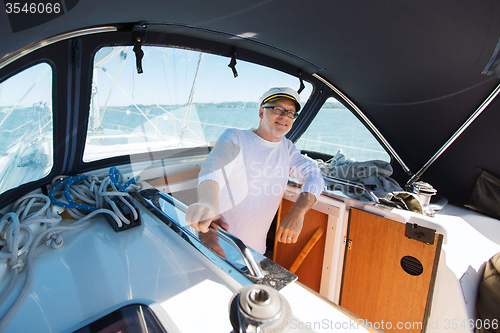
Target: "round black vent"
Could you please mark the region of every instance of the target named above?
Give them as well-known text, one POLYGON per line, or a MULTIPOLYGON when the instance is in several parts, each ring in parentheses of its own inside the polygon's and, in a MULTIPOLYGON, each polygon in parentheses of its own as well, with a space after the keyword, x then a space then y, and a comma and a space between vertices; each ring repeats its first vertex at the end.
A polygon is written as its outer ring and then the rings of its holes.
POLYGON ((405 272, 411 275, 417 276, 423 273, 423 266, 419 260, 411 256, 404 256, 401 260, 400 265, 401 263, 401 266, 405 272))

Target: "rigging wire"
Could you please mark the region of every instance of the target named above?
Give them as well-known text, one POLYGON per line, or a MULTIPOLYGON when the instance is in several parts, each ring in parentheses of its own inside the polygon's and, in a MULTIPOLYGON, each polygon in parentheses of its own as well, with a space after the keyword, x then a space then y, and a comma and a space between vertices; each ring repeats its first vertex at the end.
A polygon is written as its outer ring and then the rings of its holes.
MULTIPOLYGON (((107 71, 103 71, 112 81, 113 88, 115 86, 122 91, 125 96, 131 103, 152 126, 157 133, 161 133, 157 126, 151 121, 148 116, 134 100, 118 82, 119 80, 123 83, 134 90, 133 86, 122 80, 118 77, 112 76, 107 71)), ((181 132, 182 130, 182 125, 184 120, 176 117, 171 111, 167 110, 164 106, 154 103, 154 105, 169 115, 170 118, 181 123, 181 132)), ((193 85, 196 83, 197 77, 201 63, 201 60, 203 53, 200 52, 200 55, 198 63, 198 67, 196 71, 196 75, 194 80, 193 85)), ((190 130, 188 131, 200 139, 199 133, 197 133, 191 128, 187 127, 184 131, 190 130)), ((190 97, 191 101, 186 104, 186 109, 192 102, 192 96, 194 93, 194 86, 192 86, 190 97)), ((141 96, 147 98, 145 99, 151 100, 148 96, 141 94, 141 96)), ((101 117, 98 123, 101 124, 103 119, 101 113, 101 117)), ((174 70, 174 76, 177 74, 174 70)), ((184 81, 187 82, 187 79, 184 81)))
POLYGON ((203 52, 200 52, 196 71, 192 86, 190 92, 190 94, 187 101, 183 119, 181 125, 181 127, 179 135, 180 141, 179 145, 182 145, 187 129, 189 129, 189 124, 192 106, 194 96, 195 88, 203 56, 203 52))
MULTIPOLYGON (((108 103, 112 95, 113 89, 115 87, 117 79, 118 79, 124 67, 126 59, 126 52, 124 57, 122 54, 124 53, 120 53, 120 56, 117 60, 118 63, 115 69, 114 76, 113 74, 112 80, 112 84, 109 92, 98 121, 99 125, 102 121, 108 105, 108 103)), ((109 76, 109 75, 105 69, 106 68, 102 68, 105 73, 109 76)))
POLYGON ((9 112, 0 123, 0 128, 8 117, 12 114, 13 111, 17 109, 18 105, 21 104, 34 88, 43 77, 50 67, 49 65, 41 74, 27 90, 23 96, 13 105, 9 112))

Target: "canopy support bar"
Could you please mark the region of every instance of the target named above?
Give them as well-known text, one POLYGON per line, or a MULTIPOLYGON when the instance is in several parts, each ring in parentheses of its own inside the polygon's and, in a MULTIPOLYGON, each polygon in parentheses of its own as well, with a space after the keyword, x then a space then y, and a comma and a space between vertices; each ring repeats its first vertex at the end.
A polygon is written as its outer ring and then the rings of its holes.
POLYGON ((383 145, 388 153, 400 164, 403 169, 408 175, 412 175, 411 171, 389 143, 378 130, 374 125, 354 103, 345 95, 338 89, 325 79, 319 75, 315 73, 311 74, 316 78, 322 82, 332 90, 348 104, 352 109, 364 122, 374 134, 378 138, 379 142, 383 145))
POLYGON ((500 92, 500 83, 494 90, 479 107, 466 121, 452 136, 417 173, 414 174, 407 183, 406 186, 411 188, 412 186, 422 175, 447 148, 457 139, 488 106, 495 98, 500 92))

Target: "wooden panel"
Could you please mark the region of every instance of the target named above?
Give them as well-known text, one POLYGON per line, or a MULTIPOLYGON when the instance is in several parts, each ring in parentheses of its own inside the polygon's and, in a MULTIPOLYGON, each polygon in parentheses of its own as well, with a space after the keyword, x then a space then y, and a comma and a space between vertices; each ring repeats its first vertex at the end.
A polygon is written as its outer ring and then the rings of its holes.
MULTIPOLYGON (((189 168, 165 175, 165 176, 152 179, 144 180, 150 185, 156 187, 160 187, 166 185, 178 183, 187 181, 197 179, 200 171, 200 167, 196 166, 196 167, 189 168)), ((189 206, 189 205, 197 202, 197 187, 189 189, 183 190, 170 193, 174 198, 189 206)))
POLYGON ((406 327, 401 331, 408 332, 420 332, 425 330, 432 292, 442 237, 436 233, 434 245, 427 245, 422 242, 410 239, 405 236, 405 224, 366 212, 351 208, 348 234, 348 238, 351 242, 351 249, 346 250, 340 305, 361 318, 374 324, 391 323, 393 331, 398 323, 417 323, 412 328, 406 327), (421 275, 416 276, 406 273, 401 266, 401 259, 405 256, 411 256, 418 259, 423 264, 423 271, 421 275))
MULTIPOLYGON (((328 215, 311 209, 305 216, 303 228, 296 244, 287 244, 275 242, 273 258, 275 262, 289 270, 295 260, 319 227, 321 227, 326 230, 328 222, 328 215)), ((320 292, 320 286, 326 236, 325 238, 325 232, 312 249, 295 274, 298 276, 298 281, 315 291, 320 292)), ((289 212, 294 202, 283 199, 278 212, 277 228, 289 212)))
POLYGON ((195 167, 189 168, 172 173, 166 175, 158 178, 144 180, 152 186, 156 187, 166 185, 190 180, 197 179, 201 168, 197 166, 195 167))

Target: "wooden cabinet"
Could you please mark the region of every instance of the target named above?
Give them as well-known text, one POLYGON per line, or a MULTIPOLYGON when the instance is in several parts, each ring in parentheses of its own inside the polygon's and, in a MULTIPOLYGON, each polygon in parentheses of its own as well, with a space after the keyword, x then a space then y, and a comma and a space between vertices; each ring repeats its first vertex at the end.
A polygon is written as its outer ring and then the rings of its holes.
MULTIPOLYGON (((324 231, 317 241, 308 253, 295 273, 298 277, 298 281, 315 291, 320 292, 326 237, 326 231, 328 228, 328 215, 312 209, 306 213, 303 228, 299 237, 295 244, 287 244, 275 242, 273 256, 273 260, 286 269, 290 269, 303 250, 316 232, 320 227, 324 231)), ((294 202, 284 199, 281 204, 278 212, 277 229, 281 222, 286 216, 290 210, 294 202)))
POLYGON ((442 240, 442 235, 434 234, 434 244, 430 245, 417 240, 411 239, 405 236, 405 224, 398 222, 367 212, 351 208, 347 236, 344 266, 340 299, 340 305, 362 319, 371 323, 384 331, 398 330, 402 332, 424 332, 427 324, 442 240))

